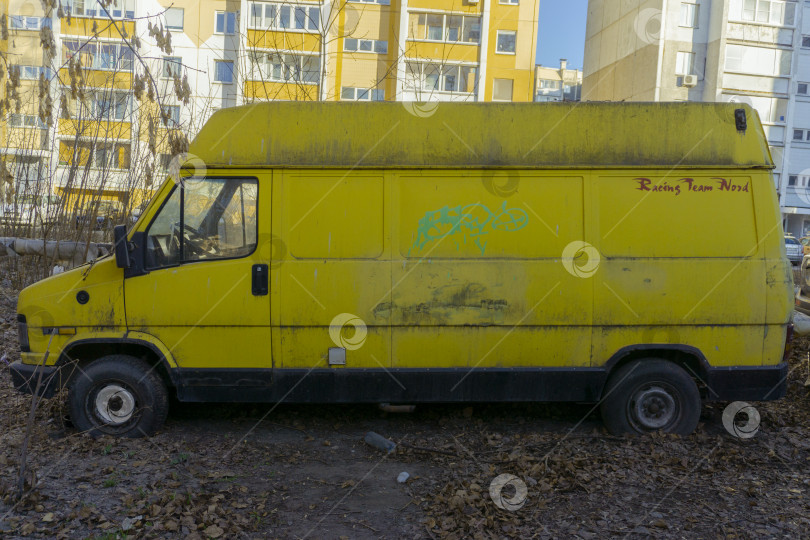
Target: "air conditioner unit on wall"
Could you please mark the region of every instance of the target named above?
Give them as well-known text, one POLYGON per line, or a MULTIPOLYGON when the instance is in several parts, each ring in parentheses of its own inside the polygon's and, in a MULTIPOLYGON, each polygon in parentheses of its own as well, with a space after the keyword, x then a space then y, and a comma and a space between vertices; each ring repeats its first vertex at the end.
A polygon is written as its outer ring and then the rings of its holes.
POLYGON ((687 87, 694 87, 698 84, 698 79, 696 75, 684 75, 683 78, 682 86, 687 87))
POLYGON ((466 3, 469 4, 478 4, 479 2, 479 0, 466 0, 466 3))

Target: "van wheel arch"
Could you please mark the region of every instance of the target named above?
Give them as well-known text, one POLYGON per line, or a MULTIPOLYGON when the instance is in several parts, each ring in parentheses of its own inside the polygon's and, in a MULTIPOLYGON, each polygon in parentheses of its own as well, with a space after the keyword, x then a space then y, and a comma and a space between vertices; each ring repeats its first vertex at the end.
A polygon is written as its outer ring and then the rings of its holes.
POLYGON ((175 393, 177 385, 174 374, 166 358, 156 346, 146 341, 129 339, 88 339, 75 342, 67 349, 63 351, 56 365, 60 368, 60 387, 66 387, 76 372, 68 366, 75 360, 81 366, 87 365, 106 356, 117 354, 127 355, 143 360, 158 373, 169 393, 175 393))
POLYGON ((684 345, 671 345, 651 344, 647 345, 636 345, 625 347, 616 352, 605 364, 605 378, 599 398, 604 398, 608 379, 625 365, 637 360, 654 358, 671 362, 685 370, 695 381, 701 393, 701 397, 705 399, 707 391, 706 384, 709 371, 709 364, 702 352, 695 347, 684 345))

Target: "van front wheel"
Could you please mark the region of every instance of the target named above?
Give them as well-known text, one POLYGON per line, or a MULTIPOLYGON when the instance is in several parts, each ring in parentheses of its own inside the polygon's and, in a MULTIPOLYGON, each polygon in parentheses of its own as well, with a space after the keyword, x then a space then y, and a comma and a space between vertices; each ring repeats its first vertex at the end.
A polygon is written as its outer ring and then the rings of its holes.
POLYGON ((102 358, 78 370, 70 384, 68 396, 71 418, 74 424, 80 431, 89 433, 93 436, 108 435, 133 438, 151 435, 161 427, 168 413, 168 395, 166 387, 157 373, 145 361, 126 355, 111 355, 102 358))
POLYGON ((610 377, 605 389, 601 410, 604 423, 611 434, 618 435, 629 433, 645 433, 657 431, 687 435, 693 432, 697 426, 701 410, 701 400, 697 386, 692 378, 680 367, 674 363, 656 359, 644 359, 632 362, 622 367, 610 377))

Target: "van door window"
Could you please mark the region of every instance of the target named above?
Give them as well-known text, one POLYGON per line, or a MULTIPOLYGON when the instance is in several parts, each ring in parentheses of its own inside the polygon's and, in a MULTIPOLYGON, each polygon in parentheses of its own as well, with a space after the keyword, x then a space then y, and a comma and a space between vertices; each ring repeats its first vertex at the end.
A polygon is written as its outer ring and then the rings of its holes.
POLYGON ((258 188, 256 179, 205 178, 201 179, 187 179, 183 185, 175 188, 151 224, 147 233, 146 268, 156 268, 196 261, 244 257, 254 252, 257 241, 257 212, 258 188))

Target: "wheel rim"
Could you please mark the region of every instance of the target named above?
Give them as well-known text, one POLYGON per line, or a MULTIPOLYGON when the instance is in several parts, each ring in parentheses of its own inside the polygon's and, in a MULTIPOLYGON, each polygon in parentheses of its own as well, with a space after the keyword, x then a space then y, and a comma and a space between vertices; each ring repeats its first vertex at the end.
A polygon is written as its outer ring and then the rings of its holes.
POLYGON ((96 423, 103 431, 116 432, 125 429, 138 419, 138 400, 134 391, 126 385, 117 381, 107 381, 97 386, 95 391, 89 395, 86 404, 96 423))
POLYGON ((661 383, 651 383, 640 387, 634 394, 628 405, 628 416, 635 428, 639 431, 649 431, 664 430, 675 424, 680 412, 680 401, 677 393, 670 385, 661 383))

